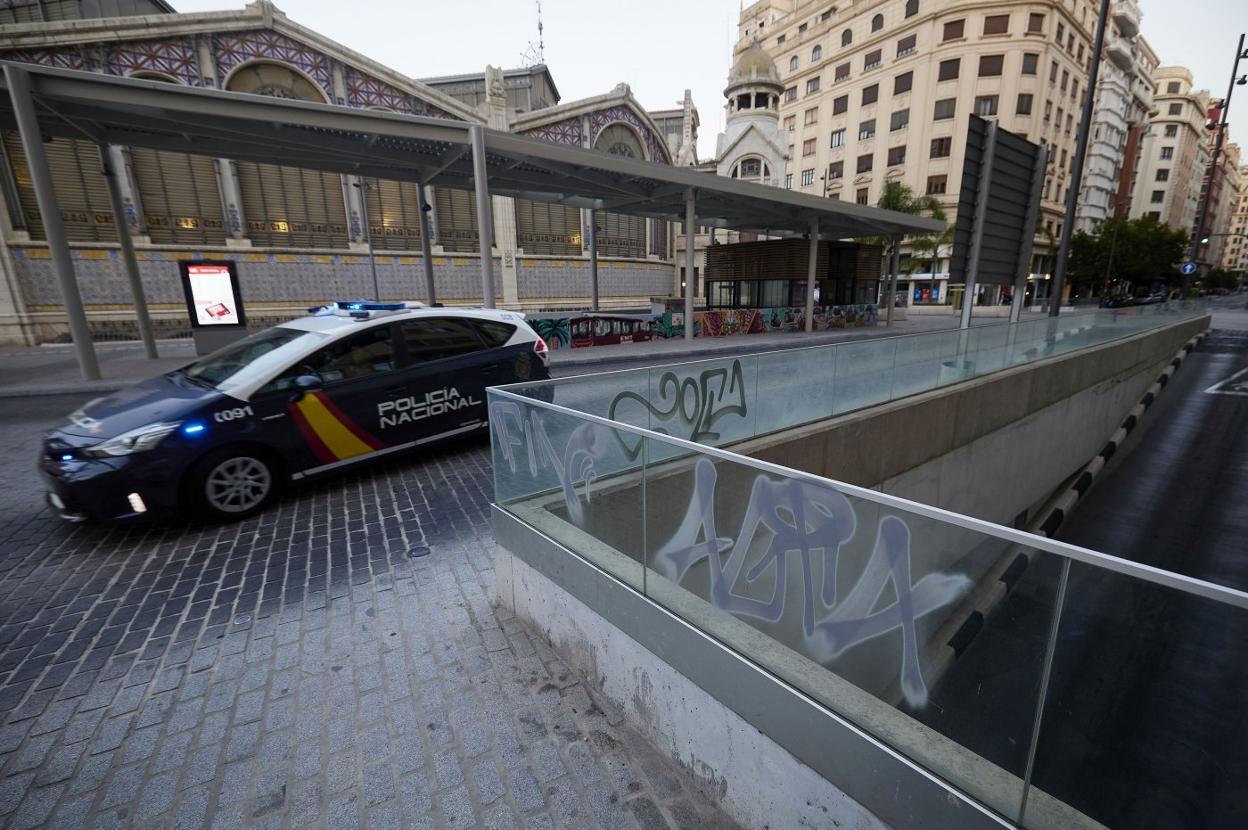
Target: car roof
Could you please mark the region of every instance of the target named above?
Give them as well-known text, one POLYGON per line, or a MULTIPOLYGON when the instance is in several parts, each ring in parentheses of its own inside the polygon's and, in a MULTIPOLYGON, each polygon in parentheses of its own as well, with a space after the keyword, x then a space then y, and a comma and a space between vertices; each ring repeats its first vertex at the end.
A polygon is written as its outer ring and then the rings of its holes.
POLYGON ((405 310, 385 311, 366 318, 352 317, 348 315, 327 313, 311 314, 281 323, 279 327, 323 333, 334 336, 380 323, 434 317, 456 317, 498 321, 516 325, 524 320, 524 313, 512 311, 471 307, 440 307, 416 306, 405 310))

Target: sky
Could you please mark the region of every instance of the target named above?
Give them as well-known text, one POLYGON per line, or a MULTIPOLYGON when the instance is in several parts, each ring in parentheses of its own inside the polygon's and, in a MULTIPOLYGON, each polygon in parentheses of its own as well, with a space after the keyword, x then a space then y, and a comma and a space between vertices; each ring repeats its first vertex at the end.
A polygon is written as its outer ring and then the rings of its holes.
MULTIPOLYGON (((544 55, 564 102, 606 92, 622 81, 628 83, 638 101, 649 110, 678 107, 686 88, 691 89, 700 118, 698 158, 713 156, 716 137, 724 122, 723 93, 731 58, 741 0, 542 0, 544 55)), ((277 5, 289 18, 413 78, 483 71, 487 63, 508 68, 526 64, 525 53, 538 42, 536 0, 351 0, 277 0, 277 5)), ((1248 29, 1248 3, 1241 0, 1140 0, 1143 32, 1164 65, 1181 64, 1192 70, 1197 88, 1208 88, 1216 98, 1225 96, 1239 32, 1248 29)), ((245 0, 170 0, 182 12, 243 8, 245 0)), ((1248 112, 1248 86, 1237 90, 1245 100, 1232 102, 1232 138, 1248 144, 1248 129, 1234 130, 1235 120, 1248 126, 1248 115, 1235 119, 1236 112, 1248 112)), ((1241 72, 1248 72, 1248 62, 1241 62, 1241 72)))

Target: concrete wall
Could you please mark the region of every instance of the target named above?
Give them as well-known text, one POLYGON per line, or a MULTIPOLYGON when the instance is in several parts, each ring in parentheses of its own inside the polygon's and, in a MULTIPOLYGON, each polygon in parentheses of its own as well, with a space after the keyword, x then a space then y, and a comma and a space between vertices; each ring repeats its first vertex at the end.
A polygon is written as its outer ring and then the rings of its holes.
POLYGON ((967 382, 733 445, 733 452, 1004 524, 1040 501, 1093 456, 1183 343, 1210 325, 1208 316, 975 379, 967 382))

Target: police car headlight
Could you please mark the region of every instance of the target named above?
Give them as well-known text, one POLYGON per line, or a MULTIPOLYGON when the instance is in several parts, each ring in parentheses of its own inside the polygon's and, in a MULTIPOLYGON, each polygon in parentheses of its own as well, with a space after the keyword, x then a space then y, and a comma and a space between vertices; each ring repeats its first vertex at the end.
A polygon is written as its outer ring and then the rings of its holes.
POLYGON ((164 422, 147 425, 128 431, 84 450, 84 454, 95 457, 124 456, 153 449, 167 436, 178 429, 179 422, 164 422))

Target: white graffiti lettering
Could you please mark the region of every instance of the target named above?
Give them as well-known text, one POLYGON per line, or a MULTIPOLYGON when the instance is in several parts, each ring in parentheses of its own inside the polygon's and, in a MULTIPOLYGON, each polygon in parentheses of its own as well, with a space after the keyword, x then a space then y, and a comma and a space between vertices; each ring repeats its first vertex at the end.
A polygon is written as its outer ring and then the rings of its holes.
POLYGON ((456 411, 471 406, 478 405, 479 401, 471 396, 462 396, 456 388, 452 387, 425 393, 422 397, 408 396, 378 403, 378 414, 381 428, 393 427, 456 411))

